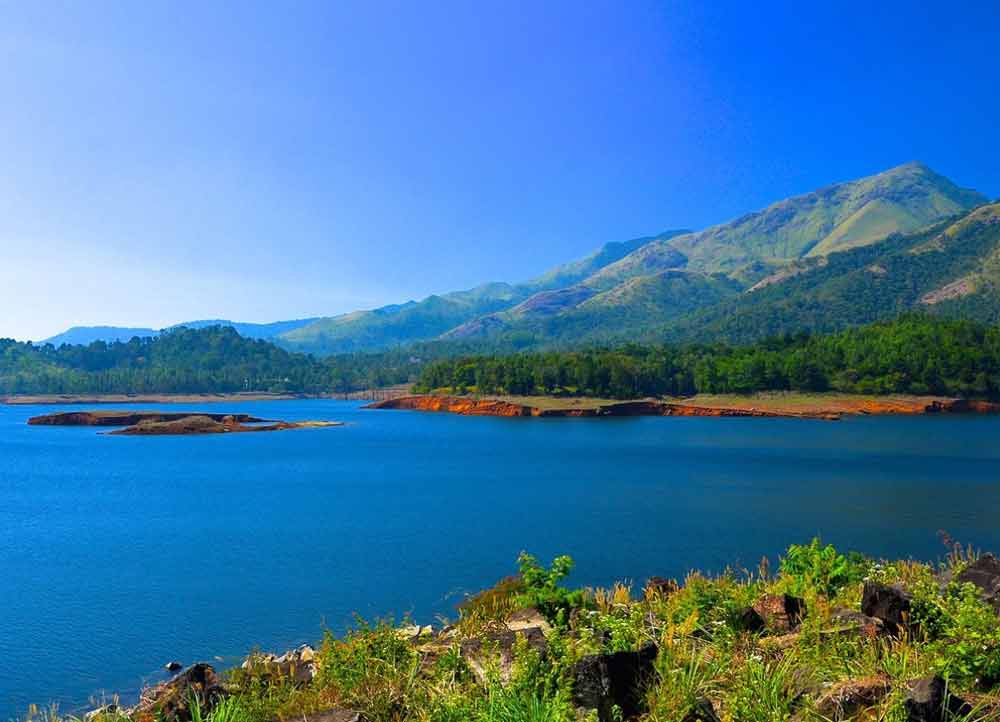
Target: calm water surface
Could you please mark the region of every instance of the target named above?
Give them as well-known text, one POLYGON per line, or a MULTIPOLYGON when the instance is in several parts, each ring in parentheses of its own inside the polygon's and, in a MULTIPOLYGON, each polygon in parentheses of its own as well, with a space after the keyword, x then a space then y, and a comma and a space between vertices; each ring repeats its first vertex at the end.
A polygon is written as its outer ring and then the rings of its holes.
POLYGON ((238 404, 239 410, 275 419, 344 419, 348 427, 215 437, 107 437, 87 428, 26 427, 27 416, 68 407, 0 407, 0 720, 22 713, 30 702, 58 701, 70 710, 103 693, 133 694, 169 660, 236 659, 255 646, 279 651, 319 637, 324 626, 340 632, 356 612, 366 616, 411 614, 421 622, 452 613, 460 597, 514 571, 514 558, 524 548, 546 559, 565 552, 577 559, 576 584, 609 584, 616 579, 683 575, 691 566, 715 571, 729 564, 755 567, 760 558, 818 534, 838 545, 875 555, 938 558, 943 550, 935 534, 940 529, 983 548, 1000 548, 1000 417, 857 418, 837 423, 771 419, 640 418, 607 420, 478 418, 408 412, 363 411, 353 402, 293 401, 238 404))

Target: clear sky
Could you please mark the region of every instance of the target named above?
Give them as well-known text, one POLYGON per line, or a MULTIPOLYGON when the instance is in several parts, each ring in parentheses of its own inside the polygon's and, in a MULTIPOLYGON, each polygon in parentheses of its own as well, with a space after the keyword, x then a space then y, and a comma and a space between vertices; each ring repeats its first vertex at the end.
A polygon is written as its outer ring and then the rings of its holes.
POLYGON ((196 317, 264 321, 343 312, 499 280, 521 280, 613 240, 727 220, 784 197, 919 158, 957 182, 996 198, 1000 191, 1000 2, 833 3, 587 2, 182 2, 0 1, 0 336, 40 339, 72 325, 162 326, 196 317))

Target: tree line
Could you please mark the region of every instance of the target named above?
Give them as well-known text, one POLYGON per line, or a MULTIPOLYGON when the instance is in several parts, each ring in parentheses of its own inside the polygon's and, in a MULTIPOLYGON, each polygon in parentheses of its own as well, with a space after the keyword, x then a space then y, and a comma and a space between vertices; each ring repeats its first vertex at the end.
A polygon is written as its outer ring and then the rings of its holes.
POLYGON ((745 347, 716 344, 686 345, 627 345, 623 347, 504 355, 481 355, 433 361, 424 368, 416 388, 421 391, 445 390, 452 393, 576 395, 623 399, 651 396, 687 396, 699 393, 745 393, 768 390, 831 391, 871 394, 911 393, 983 397, 1000 396, 1000 328, 967 321, 913 315, 818 337, 804 333, 771 338, 745 347))

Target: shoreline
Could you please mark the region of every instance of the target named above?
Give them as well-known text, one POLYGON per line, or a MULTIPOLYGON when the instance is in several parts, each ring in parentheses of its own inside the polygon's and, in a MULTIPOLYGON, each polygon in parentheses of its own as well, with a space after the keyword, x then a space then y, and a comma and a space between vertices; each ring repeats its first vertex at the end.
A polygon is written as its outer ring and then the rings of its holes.
POLYGON ((426 394, 399 397, 368 404, 365 409, 392 409, 450 413, 473 416, 526 417, 585 417, 594 418, 640 416, 787 418, 822 420, 838 420, 850 415, 921 415, 945 413, 987 414, 1000 412, 1000 403, 985 401, 933 396, 867 396, 840 394, 804 394, 762 393, 744 396, 732 395, 702 395, 686 399, 654 399, 618 400, 565 397, 518 397, 426 394))

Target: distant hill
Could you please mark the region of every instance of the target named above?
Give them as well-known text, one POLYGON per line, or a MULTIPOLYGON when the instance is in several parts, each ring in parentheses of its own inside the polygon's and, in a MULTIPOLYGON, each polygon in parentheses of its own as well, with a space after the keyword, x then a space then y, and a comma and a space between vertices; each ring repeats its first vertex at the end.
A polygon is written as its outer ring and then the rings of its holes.
POLYGON ((156 335, 105 344, 41 346, 0 339, 0 393, 158 393, 225 392, 253 390, 308 392, 331 390, 337 377, 330 365, 306 355, 291 353, 267 341, 244 338, 229 327, 214 326, 200 329, 176 328, 156 335))
MULTIPOLYGON (((75 345, 88 345, 96 341, 103 341, 109 343, 117 341, 127 341, 134 337, 144 338, 158 335, 160 330, 141 327, 136 328, 108 326, 77 326, 47 339, 40 343, 49 343, 57 347, 64 344, 75 345)), ((215 326, 231 326, 243 337, 260 339, 272 339, 279 335, 293 330, 316 320, 315 318, 303 319, 262 324, 254 323, 235 322, 228 320, 199 320, 186 322, 169 327, 167 330, 183 327, 197 329, 215 326)))
POLYGON ((134 337, 146 337, 155 335, 159 332, 151 328, 141 328, 106 326, 75 326, 40 343, 49 343, 57 347, 64 344, 73 345, 88 345, 96 341, 112 342, 117 341, 127 341, 134 337))

